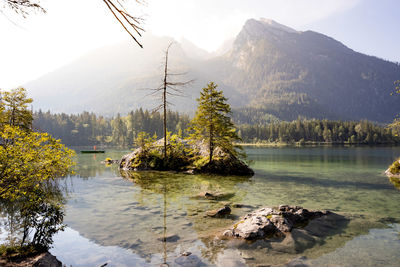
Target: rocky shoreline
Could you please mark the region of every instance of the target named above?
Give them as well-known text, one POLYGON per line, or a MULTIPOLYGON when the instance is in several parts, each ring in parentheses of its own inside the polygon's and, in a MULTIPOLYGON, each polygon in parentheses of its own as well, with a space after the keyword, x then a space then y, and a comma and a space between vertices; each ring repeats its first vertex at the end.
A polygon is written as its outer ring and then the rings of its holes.
POLYGON ((50 253, 49 252, 45 252, 34 256, 23 258, 7 259, 9 258, 0 258, 0 266, 9 267, 58 267, 62 267, 62 263, 54 256, 50 253))

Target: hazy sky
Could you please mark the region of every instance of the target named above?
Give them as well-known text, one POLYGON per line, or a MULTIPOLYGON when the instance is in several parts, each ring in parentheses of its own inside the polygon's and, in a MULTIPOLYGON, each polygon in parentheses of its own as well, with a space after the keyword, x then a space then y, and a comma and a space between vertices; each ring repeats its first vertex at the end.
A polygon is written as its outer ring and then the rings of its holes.
MULTIPOLYGON (((136 15, 142 15, 145 19, 145 30, 154 34, 171 36, 179 40, 183 37, 191 41, 198 46, 209 51, 215 50, 226 40, 236 35, 247 19, 265 17, 299 30, 314 30, 330 36, 342 42, 354 50, 394 61, 400 61, 400 36, 398 32, 400 25, 400 0, 394 0, 193 0, 147 0, 147 6, 138 6, 131 0, 129 11, 136 15)), ((26 19, 22 19, 3 7, 4 0, 0 0, 0 71, 0 88, 8 89, 25 83, 57 68, 75 59, 91 49, 128 39, 129 37, 114 19, 101 0, 41 0, 42 5, 48 10, 47 14, 33 14, 26 19)), ((132 41, 132 49, 139 49, 132 41)))

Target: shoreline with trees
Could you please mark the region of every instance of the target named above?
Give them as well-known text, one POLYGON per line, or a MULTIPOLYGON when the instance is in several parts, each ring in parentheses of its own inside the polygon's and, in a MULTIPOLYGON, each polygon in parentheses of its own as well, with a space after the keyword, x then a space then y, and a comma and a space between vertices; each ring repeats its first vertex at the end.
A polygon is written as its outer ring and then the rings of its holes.
MULTIPOLYGON (((242 139, 241 145, 268 145, 272 146, 293 145, 400 145, 400 139, 397 129, 380 125, 367 121, 342 121, 314 120, 303 120, 299 119, 291 122, 277 121, 268 123, 252 125, 248 124, 237 124, 238 134, 242 139)), ((33 125, 34 129, 50 133, 54 138, 61 139, 64 144, 70 146, 96 146, 130 148, 135 147, 135 140, 140 132, 147 132, 152 135, 163 136, 163 118, 160 112, 151 113, 147 110, 139 109, 130 112, 125 116, 118 115, 112 119, 87 112, 76 114, 55 114, 40 111, 33 114, 34 120, 33 125)), ((174 134, 184 134, 189 125, 190 117, 186 114, 173 111, 167 111, 167 129, 174 134)), ((231 121, 235 122, 235 110, 233 112, 231 121)))

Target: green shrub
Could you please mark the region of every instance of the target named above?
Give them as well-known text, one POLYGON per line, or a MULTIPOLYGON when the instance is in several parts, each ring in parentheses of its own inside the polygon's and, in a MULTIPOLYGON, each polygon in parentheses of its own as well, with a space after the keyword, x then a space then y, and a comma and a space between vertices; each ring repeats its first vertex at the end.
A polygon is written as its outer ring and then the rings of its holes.
POLYGON ((389 168, 390 172, 393 174, 400 174, 400 158, 396 160, 389 168))
POLYGON ((151 150, 148 155, 147 160, 149 163, 149 167, 152 169, 156 170, 160 170, 164 169, 164 162, 162 156, 158 151, 154 150, 151 150))

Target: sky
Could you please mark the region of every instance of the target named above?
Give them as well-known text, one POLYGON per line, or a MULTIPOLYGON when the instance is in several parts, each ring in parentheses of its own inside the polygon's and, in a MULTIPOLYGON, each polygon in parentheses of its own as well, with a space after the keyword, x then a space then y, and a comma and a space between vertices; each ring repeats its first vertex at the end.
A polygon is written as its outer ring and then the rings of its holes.
MULTIPOLYGON (((185 38, 199 47, 211 52, 217 50, 223 42, 236 36, 247 19, 264 17, 271 19, 300 31, 313 30, 335 38, 356 51, 393 61, 400 62, 399 37, 398 30, 400 26, 400 0, 221 0, 146 0, 145 5, 139 5, 133 0, 126 0, 128 12, 144 18, 145 35, 149 33, 161 36, 170 36, 178 40, 185 38)), ((4 0, 0 0, 0 88, 5 89, 13 88, 35 79, 68 63, 96 48, 126 40, 130 38, 113 17, 102 0, 42 0, 41 4, 47 10, 46 14, 32 14, 24 19, 3 6, 4 0)), ((132 42, 132 49, 141 49, 136 45, 132 42)))

